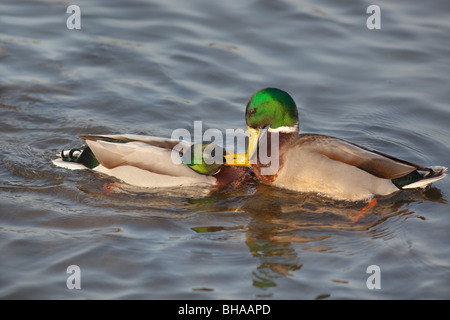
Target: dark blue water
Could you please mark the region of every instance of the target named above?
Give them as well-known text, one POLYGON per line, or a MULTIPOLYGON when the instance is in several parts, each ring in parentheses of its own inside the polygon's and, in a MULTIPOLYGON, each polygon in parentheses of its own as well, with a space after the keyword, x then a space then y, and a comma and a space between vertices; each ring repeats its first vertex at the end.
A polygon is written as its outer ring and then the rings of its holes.
POLYGON ((81 11, 81 30, 69 30, 66 25, 68 3, 44 1, 1 1, 0 10, 0 297, 24 299, 258 299, 450 299, 450 253, 449 178, 442 180, 425 190, 413 190, 382 199, 355 224, 350 220, 365 204, 331 201, 312 195, 285 191, 256 183, 204 197, 186 190, 148 190, 105 193, 102 186, 115 180, 89 171, 70 171, 55 167, 51 161, 61 149, 81 146, 79 135, 130 133, 169 137, 175 128, 193 129, 195 120, 201 120, 205 129, 245 128, 244 108, 252 92, 269 85, 288 91, 298 103, 301 131, 332 134, 423 165, 449 165, 450 69, 450 5, 442 1, 398 1, 394 4, 352 0, 343 4, 330 1, 101 1, 77 1, 81 11), (381 7, 381 29, 368 30, 366 7, 374 4, 381 7), (81 267, 81 290, 66 288, 67 269, 70 265, 81 267), (367 288, 368 266, 379 266, 381 289, 367 288))

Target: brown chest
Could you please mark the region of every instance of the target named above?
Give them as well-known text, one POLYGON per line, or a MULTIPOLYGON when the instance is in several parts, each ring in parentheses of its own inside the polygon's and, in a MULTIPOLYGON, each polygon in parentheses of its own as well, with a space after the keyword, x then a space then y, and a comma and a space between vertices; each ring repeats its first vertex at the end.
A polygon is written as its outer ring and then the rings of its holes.
POLYGON ((253 172, 254 172, 257 179, 261 182, 268 185, 273 184, 285 162, 284 155, 290 145, 298 135, 297 133, 275 133, 267 132, 267 134, 261 137, 258 144, 256 163, 252 165, 253 172))

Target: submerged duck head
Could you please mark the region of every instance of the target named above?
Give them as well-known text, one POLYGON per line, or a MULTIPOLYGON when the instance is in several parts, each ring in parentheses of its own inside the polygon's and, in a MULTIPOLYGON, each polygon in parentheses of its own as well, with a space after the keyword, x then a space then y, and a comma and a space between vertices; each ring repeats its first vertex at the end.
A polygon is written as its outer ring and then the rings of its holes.
POLYGON ((182 162, 190 168, 200 174, 207 175, 214 175, 218 173, 222 168, 225 162, 224 153, 224 149, 218 146, 211 143, 196 143, 191 146, 182 156, 182 162))

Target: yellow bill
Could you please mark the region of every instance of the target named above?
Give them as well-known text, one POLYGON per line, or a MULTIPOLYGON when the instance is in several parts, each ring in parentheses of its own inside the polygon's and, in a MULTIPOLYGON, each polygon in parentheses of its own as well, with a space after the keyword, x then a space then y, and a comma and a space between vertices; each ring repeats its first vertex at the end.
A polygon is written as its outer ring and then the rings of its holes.
POLYGON ((225 159, 227 165, 246 166, 251 166, 250 160, 256 151, 257 150, 258 142, 260 134, 260 130, 255 129, 248 127, 248 136, 249 138, 247 152, 245 153, 237 153, 226 151, 225 159))

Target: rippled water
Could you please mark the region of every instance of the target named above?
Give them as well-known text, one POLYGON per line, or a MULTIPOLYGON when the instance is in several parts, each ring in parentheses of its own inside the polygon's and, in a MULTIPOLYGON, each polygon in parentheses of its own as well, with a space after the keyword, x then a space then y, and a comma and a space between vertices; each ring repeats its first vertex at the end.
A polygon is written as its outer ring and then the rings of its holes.
POLYGON ((206 196, 199 195, 195 190, 119 190, 108 194, 102 186, 115 180, 87 171, 70 171, 54 167, 51 161, 59 150, 82 145, 78 135, 92 133, 132 133, 169 137, 175 128, 193 129, 194 120, 203 120, 203 128, 245 128, 244 109, 250 94, 263 87, 274 86, 288 91, 298 103, 301 130, 338 136, 421 164, 449 166, 450 35, 449 2, 399 1, 381 4, 381 30, 368 30, 366 8, 375 2, 349 1, 342 5, 332 1, 144 1, 77 1, 81 9, 81 30, 66 29, 68 2, 2 0, 0 8, 0 297, 24 299, 122 299, 129 298, 152 299, 358 299, 450 299, 449 178, 440 181, 428 189, 401 193, 378 199, 378 204, 355 224, 349 219, 365 206, 361 203, 344 203, 255 184, 206 196), (81 290, 69 290, 66 285, 68 265, 78 265, 81 270, 81 290), (381 289, 367 289, 369 265, 380 266, 381 289))

